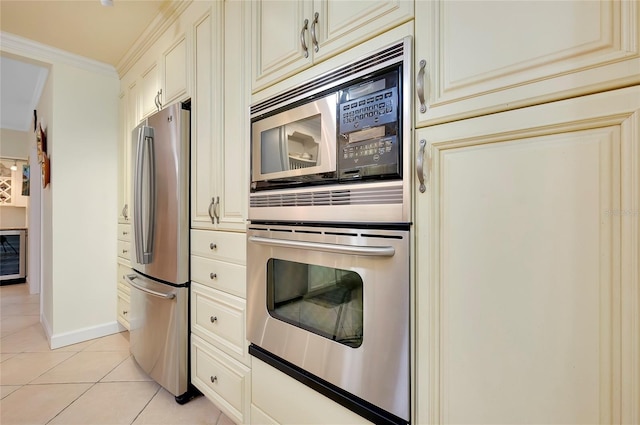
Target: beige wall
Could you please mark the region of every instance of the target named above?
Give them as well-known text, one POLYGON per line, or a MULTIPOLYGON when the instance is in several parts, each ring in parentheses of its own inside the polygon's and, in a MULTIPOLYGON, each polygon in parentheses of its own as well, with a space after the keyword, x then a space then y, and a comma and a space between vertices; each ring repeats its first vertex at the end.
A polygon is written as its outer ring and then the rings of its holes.
POLYGON ((5 129, 0 129, 0 157, 15 159, 27 159, 29 153, 30 133, 20 131, 5 129))
POLYGON ((0 228, 21 228, 26 227, 27 222, 26 213, 27 208, 23 207, 16 207, 2 206, 0 209, 0 228))

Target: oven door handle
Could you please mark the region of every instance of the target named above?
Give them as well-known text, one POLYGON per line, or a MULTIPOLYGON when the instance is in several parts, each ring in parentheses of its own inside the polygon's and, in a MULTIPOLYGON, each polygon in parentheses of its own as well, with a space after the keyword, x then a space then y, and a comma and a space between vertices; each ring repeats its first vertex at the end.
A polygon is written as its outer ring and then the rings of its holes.
POLYGON ((395 255, 395 248, 391 246, 379 246, 373 247, 369 246, 347 245, 333 244, 312 242, 267 238, 256 236, 251 236, 247 239, 251 242, 259 244, 280 247, 302 249, 335 253, 356 255, 384 257, 391 257, 395 255))

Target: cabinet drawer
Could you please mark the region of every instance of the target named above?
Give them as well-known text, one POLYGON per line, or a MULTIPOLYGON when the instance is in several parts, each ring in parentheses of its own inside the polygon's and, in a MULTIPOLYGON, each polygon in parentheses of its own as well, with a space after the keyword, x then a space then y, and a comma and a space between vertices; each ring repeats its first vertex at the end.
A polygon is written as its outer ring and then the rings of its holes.
POLYGON ((233 263, 244 265, 246 257, 246 234, 242 233, 238 233, 198 230, 191 230, 191 254, 233 263))
POLYGON ((192 282, 191 301, 191 317, 192 331, 228 354, 243 362, 248 364, 248 354, 246 346, 245 327, 245 310, 246 306, 244 300, 214 289, 192 282))
POLYGON ((127 241, 118 240, 117 242, 118 256, 123 259, 130 261, 131 243, 127 241))
POLYGON ((126 275, 132 273, 132 269, 124 265, 119 263, 117 268, 118 276, 118 289, 128 295, 130 295, 130 287, 125 278, 126 275))
POLYGON ((131 225, 129 224, 124 224, 120 223, 119 225, 118 223, 118 240, 127 241, 131 241, 131 225))
POLYGON ((197 336, 192 335, 191 357, 192 375, 192 381, 200 391, 204 393, 206 397, 213 401, 223 412, 237 423, 246 423, 248 419, 251 387, 250 376, 250 369, 233 360, 197 336))
POLYGON ((118 315, 117 319, 119 323, 121 323, 125 328, 130 329, 129 322, 130 299, 128 295, 119 290, 118 295, 117 303, 118 315))
POLYGON ((192 255, 191 260, 191 279, 200 283, 243 298, 246 298, 246 266, 234 264, 192 255))

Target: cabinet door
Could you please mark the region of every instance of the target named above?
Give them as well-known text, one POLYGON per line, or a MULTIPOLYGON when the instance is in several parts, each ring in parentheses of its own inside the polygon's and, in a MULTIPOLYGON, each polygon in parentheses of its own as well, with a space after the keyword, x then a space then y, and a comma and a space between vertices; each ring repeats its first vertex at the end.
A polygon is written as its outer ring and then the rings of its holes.
MULTIPOLYGON (((191 199, 191 225, 195 228, 215 228, 213 211, 216 193, 216 174, 218 170, 218 148, 220 141, 220 137, 218 132, 221 127, 221 108, 214 104, 214 99, 221 99, 220 92, 220 76, 218 65, 221 61, 221 52, 218 33, 213 31, 221 26, 220 13, 216 9, 215 13, 209 12, 194 24, 195 81, 193 104, 191 154, 192 160, 191 199)), ((214 2, 213 7, 217 6, 220 2, 214 2)))
POLYGON ((640 82, 640 8, 638 2, 609 0, 597 1, 486 1, 439 1, 416 1, 416 39, 415 74, 424 84, 425 109, 421 111, 420 98, 416 95, 416 117, 417 127, 429 124, 485 114, 629 85, 640 82))
POLYGON ((163 53, 164 71, 164 90, 161 96, 162 105, 168 105, 181 98, 187 91, 187 51, 185 35, 183 34, 176 42, 163 53))
POLYGON ((322 60, 341 52, 359 43, 374 37, 402 23, 413 19, 414 11, 414 2, 407 0, 372 1, 352 0, 315 0, 313 14, 309 18, 311 26, 316 19, 316 12, 318 17, 315 26, 315 34, 318 41, 318 51, 313 50, 314 61, 322 60))
POLYGON ((118 144, 118 205, 119 221, 124 223, 129 222, 130 190, 130 165, 129 161, 130 153, 130 133, 128 130, 128 102, 127 93, 124 91, 119 94, 119 129, 118 133, 119 137, 118 144))
POLYGON ((637 140, 640 127, 640 86, 424 128, 416 136, 426 141, 425 164, 431 164, 424 194, 416 190, 417 267, 416 288, 417 323, 416 423, 638 423, 640 416, 637 390, 640 386, 640 342, 639 267, 640 147, 637 140))
POLYGON ((146 117, 154 113, 159 109, 156 103, 158 94, 160 89, 159 68, 157 61, 154 61, 141 75, 141 85, 142 89, 141 98, 142 116, 146 117))
POLYGON ((131 132, 140 122, 142 118, 140 103, 140 92, 139 85, 135 79, 128 87, 127 92, 127 129, 129 132, 129 137, 131 137, 131 132))
POLYGON ((311 65, 312 59, 311 41, 309 32, 312 22, 312 5, 310 0, 282 0, 270 1, 251 1, 252 31, 252 88, 255 92, 287 77, 311 65))
POLYGON ((249 186, 248 174, 249 112, 249 75, 245 72, 249 65, 248 53, 249 35, 248 21, 249 3, 239 0, 225 1, 224 21, 224 83, 223 93, 224 135, 221 140, 221 150, 218 155, 219 182, 218 187, 220 202, 218 209, 219 221, 217 228, 221 230, 245 230, 247 214, 247 206, 249 186))

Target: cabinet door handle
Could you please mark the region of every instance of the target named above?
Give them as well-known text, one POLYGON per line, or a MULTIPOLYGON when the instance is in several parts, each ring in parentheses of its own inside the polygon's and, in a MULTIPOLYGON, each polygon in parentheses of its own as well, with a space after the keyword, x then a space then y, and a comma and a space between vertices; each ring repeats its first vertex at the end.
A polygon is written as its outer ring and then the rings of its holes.
MULTIPOLYGON (((427 66, 426 60, 422 59, 419 64, 420 68, 416 80, 416 86, 417 94, 420 104, 420 113, 426 113, 428 109, 425 99, 425 78, 426 64, 427 66)), ((427 101, 429 96, 427 92, 427 101)))
POLYGON ((318 42, 316 35, 316 26, 318 22, 319 14, 317 11, 314 15, 314 19, 312 24, 311 27, 311 33, 312 43, 314 46, 314 51, 317 53, 319 51, 319 47, 318 42))
POLYGON ((213 213, 215 217, 217 224, 220 224, 219 209, 220 202, 219 197, 216 197, 216 201, 213 209, 213 213))
POLYGON ((162 97, 161 99, 162 94, 162 90, 161 88, 158 92, 157 98, 158 100, 158 109, 159 111, 162 107, 162 97))
POLYGON ((217 279, 217 274, 215 273, 210 273, 210 279, 217 279))
POLYGON ((218 318, 217 320, 217 316, 211 316, 210 318, 210 322, 213 323, 217 322, 218 318))
POLYGON ((426 140, 423 139, 419 141, 420 146, 416 160, 416 170, 418 179, 420 184, 419 189, 420 192, 423 193, 426 191, 425 178, 424 161, 424 157, 426 145, 426 140))
POLYGON ((210 249, 212 250, 217 249, 217 244, 213 243, 210 243, 210 249))
POLYGON ((217 381, 217 376, 211 376, 210 379, 212 383, 216 383, 217 381))
POLYGON ((211 202, 208 209, 208 215, 210 216, 212 224, 215 224, 214 213, 213 211, 215 206, 215 198, 212 197, 211 202))
POLYGON ((300 40, 302 48, 304 52, 304 56, 306 59, 309 55, 304 35, 308 28, 308 19, 305 19, 303 28, 302 29, 300 33, 300 40))
POLYGON ((128 204, 125 204, 121 212, 122 215, 125 220, 128 220, 128 204))

